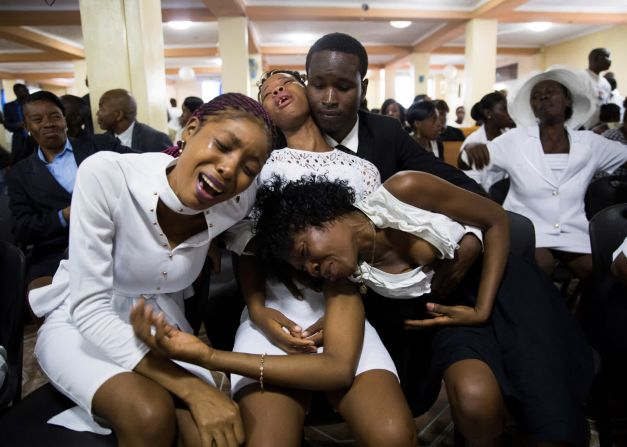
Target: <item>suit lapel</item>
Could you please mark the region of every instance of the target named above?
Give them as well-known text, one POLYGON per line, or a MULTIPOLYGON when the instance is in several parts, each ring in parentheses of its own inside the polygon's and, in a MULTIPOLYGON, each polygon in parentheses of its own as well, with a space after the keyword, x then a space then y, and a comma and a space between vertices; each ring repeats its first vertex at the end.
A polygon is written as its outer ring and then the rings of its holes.
POLYGON ((369 161, 374 162, 375 156, 375 138, 369 124, 367 114, 359 112, 359 116, 358 137, 359 139, 357 155, 369 161))
POLYGON ((544 153, 542 147, 539 134, 539 127, 535 126, 527 129, 529 136, 529 143, 526 148, 522 151, 522 155, 532 170, 536 171, 541 177, 554 187, 559 186, 559 183, 555 177, 548 164, 544 153))
POLYGON ((32 184, 32 189, 39 191, 41 196, 46 196, 51 199, 58 200, 69 201, 72 195, 60 185, 49 171, 45 165, 44 162, 39 159, 37 152, 31 155, 30 166, 32 174, 29 178, 29 180, 32 184))

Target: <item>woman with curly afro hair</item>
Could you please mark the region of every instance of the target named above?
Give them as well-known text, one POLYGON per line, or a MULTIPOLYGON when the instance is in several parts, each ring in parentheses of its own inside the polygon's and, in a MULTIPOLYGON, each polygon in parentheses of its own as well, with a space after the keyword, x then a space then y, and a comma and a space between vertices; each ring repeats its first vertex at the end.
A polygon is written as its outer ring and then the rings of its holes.
POLYGON ((407 313, 397 325, 410 329, 432 329, 433 356, 420 352, 432 375, 444 378, 454 420, 460 430, 474 445, 495 444, 499 439, 489 438, 503 425, 505 404, 533 443, 558 442, 582 445, 586 442, 587 428, 583 407, 592 377, 592 353, 554 286, 535 267, 509 253, 508 217, 501 207, 487 199, 453 186, 429 174, 407 171, 392 176, 374 193, 353 205, 354 195, 344 183, 312 175, 288 184, 277 177, 260 189, 257 198, 258 219, 256 229, 260 255, 279 272, 287 264, 323 281, 323 287, 351 283, 371 288, 384 297, 407 300, 407 313), (485 249, 483 256, 461 285, 466 293, 451 297, 446 305, 435 303, 435 296, 429 295, 433 270, 442 259, 453 257, 463 232, 462 223, 483 228, 485 249), (467 394, 469 381, 482 392, 467 394))

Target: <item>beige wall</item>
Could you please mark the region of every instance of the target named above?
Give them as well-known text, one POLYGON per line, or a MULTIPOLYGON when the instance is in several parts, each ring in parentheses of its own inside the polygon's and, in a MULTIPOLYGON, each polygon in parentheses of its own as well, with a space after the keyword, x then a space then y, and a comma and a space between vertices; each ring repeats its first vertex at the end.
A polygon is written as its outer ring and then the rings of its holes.
POLYGON ((555 64, 564 64, 583 69, 587 68, 587 57, 590 50, 599 47, 605 47, 611 52, 612 58, 612 65, 610 69, 614 73, 618 83, 618 89, 624 94, 627 90, 627 48, 624 46, 627 41, 627 24, 610 28, 596 33, 590 34, 554 45, 547 46, 543 49, 544 69, 555 64))

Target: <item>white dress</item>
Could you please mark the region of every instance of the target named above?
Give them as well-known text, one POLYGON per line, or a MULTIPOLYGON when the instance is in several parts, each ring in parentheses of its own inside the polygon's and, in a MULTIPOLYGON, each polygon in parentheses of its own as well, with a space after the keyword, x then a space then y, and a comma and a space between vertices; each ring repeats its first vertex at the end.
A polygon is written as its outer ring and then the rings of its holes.
POLYGON ((610 173, 627 161, 627 147, 618 142, 611 141, 590 131, 574 131, 566 127, 571 145, 566 168, 559 179, 551 169, 541 145, 538 125, 526 128, 515 128, 488 143, 487 147, 490 154, 489 172, 505 172, 509 174, 511 185, 503 206, 507 210, 521 214, 527 217, 533 222, 536 236, 536 247, 545 247, 575 253, 591 253, 587 219, 584 210, 584 198, 587 187, 596 173, 606 171, 610 173))
MULTIPOLYGON (((286 148, 274 151, 262 170, 260 177, 261 182, 267 181, 274 173, 289 180, 297 180, 308 174, 325 174, 331 180, 338 179, 347 180, 350 186, 355 189, 357 201, 361 200, 376 189, 380 183, 379 173, 373 164, 361 158, 336 150, 319 153, 286 148)), ((325 301, 322 293, 301 287, 304 300, 297 300, 283 283, 269 279, 266 283, 266 307, 277 309, 288 318, 304 328, 308 327, 324 315, 325 301)), ((266 353, 270 355, 286 355, 286 353, 267 339, 265 335, 251 322, 247 308, 242 312, 241 323, 236 334, 233 351, 249 353, 266 353)), ((362 351, 356 372, 356 376, 368 370, 379 369, 387 370, 397 375, 395 366, 374 328, 366 321, 362 351)), ((258 381, 256 379, 231 374, 231 391, 233 395, 247 385, 258 381)))
MULTIPOLYGON (((69 249, 69 261, 62 261, 51 285, 31 291, 29 298, 33 311, 39 316, 45 316, 45 322, 39 330, 35 351, 39 363, 53 385, 80 406, 85 412, 85 421, 93 424, 91 413, 93 396, 106 380, 119 373, 132 371, 150 349, 135 336, 129 321, 129 313, 133 304, 142 296, 158 311, 163 311, 168 321, 183 330, 191 331, 184 315, 183 299, 191 294, 191 285, 200 272, 211 240, 247 215, 252 207, 258 184, 254 182, 240 197, 216 205, 204 211, 208 229, 172 249, 157 220, 156 210, 159 199, 168 207, 182 214, 198 213, 182 205, 170 187, 166 177, 166 169, 177 161, 164 153, 122 154, 100 152, 88 158, 79 168, 72 201, 72 216, 69 249)), ((213 383, 210 372, 198 366, 185 364, 186 368, 209 383, 213 383)), ((96 425, 87 430, 99 431, 96 425)))
MULTIPOLYGON (((487 192, 494 183, 508 176, 503 172, 490 172, 487 166, 481 169, 477 169, 473 168, 464 172, 467 176, 471 178, 481 185, 487 192)), ((470 165, 464 148, 470 144, 489 144, 484 124, 465 139, 460 148, 461 156, 462 161, 468 165, 470 165)))

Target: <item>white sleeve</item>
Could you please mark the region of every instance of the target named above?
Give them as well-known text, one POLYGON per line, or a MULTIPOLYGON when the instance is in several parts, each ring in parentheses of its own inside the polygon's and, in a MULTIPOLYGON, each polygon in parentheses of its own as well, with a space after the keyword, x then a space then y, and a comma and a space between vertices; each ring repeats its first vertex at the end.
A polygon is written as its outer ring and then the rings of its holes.
POLYGON ((482 252, 484 248, 483 241, 483 235, 482 231, 478 228, 473 226, 464 225, 465 233, 466 234, 472 234, 477 237, 477 238, 480 242, 482 247, 482 252))
POLYGON ((598 166, 598 171, 603 171, 611 173, 627 161, 627 146, 617 141, 613 141, 591 132, 587 132, 591 138, 590 145, 592 152, 596 155, 598 166))
POLYGON ((618 249, 614 251, 612 256, 612 260, 615 260, 622 252, 627 258, 627 237, 626 237, 622 244, 618 247, 618 249))
MULTIPOLYGON (((78 170, 71 206, 71 225, 69 249, 70 270, 70 312, 74 323, 86 340, 99 348, 103 354, 119 365, 132 370, 148 352, 149 348, 134 335, 131 325, 121 320, 112 307, 111 302, 113 287, 113 257, 112 250, 115 233, 114 216, 121 190, 126 184, 119 167, 111 158, 96 154, 83 162, 78 170)), ((134 260, 129 259, 129 268, 133 268, 134 260)))

